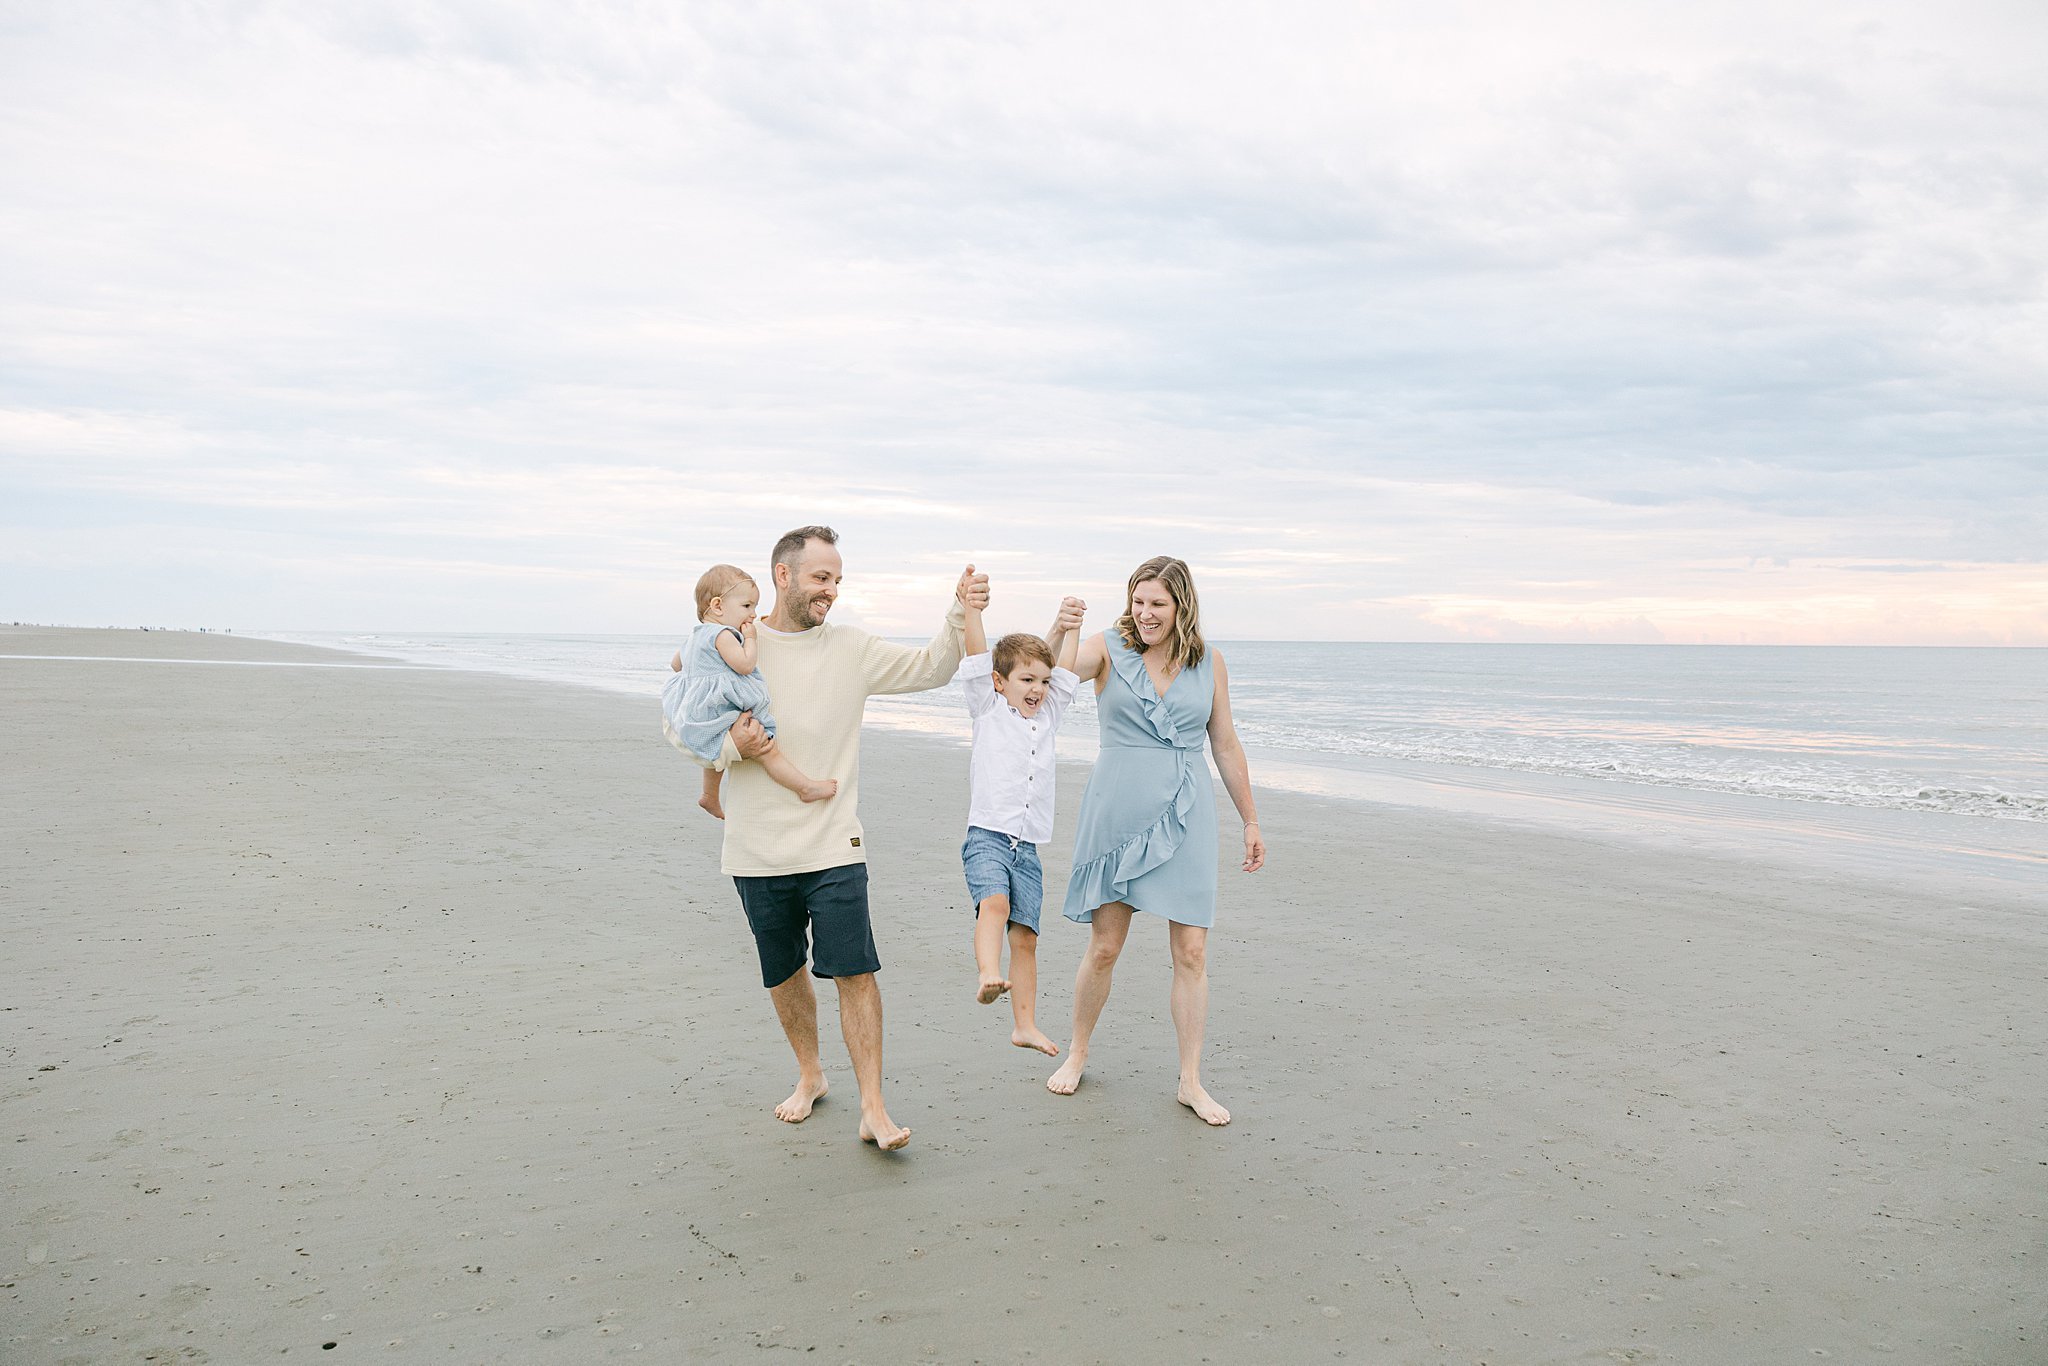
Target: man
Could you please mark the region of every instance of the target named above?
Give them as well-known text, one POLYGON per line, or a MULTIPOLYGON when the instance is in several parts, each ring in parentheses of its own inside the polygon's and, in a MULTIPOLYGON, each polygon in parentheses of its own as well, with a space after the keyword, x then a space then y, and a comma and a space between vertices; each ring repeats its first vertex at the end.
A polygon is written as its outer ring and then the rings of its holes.
MULTIPOLYGON (((801 1123, 828 1089, 819 1058, 816 995, 804 971, 808 936, 810 975, 834 979, 843 1033, 860 1092, 860 1137, 886 1150, 901 1149, 911 1134, 888 1117, 882 1094, 882 1013, 868 903, 866 856, 857 806, 860 726, 867 696, 932 689, 950 680, 961 658, 965 605, 987 606, 988 580, 968 566, 956 586, 956 600, 940 631, 923 650, 889 643, 854 628, 826 624, 844 571, 834 530, 808 525, 785 534, 774 546, 771 570, 776 603, 758 631, 759 668, 771 692, 779 745, 792 762, 814 778, 838 780, 837 796, 808 804, 773 782, 757 763, 733 764, 724 781, 723 871, 733 877, 757 945, 764 983, 800 1068, 796 1089, 774 1111, 783 1122, 801 1123)), ((742 716, 728 735, 726 759, 756 758, 767 749, 767 736, 752 716, 742 716)))

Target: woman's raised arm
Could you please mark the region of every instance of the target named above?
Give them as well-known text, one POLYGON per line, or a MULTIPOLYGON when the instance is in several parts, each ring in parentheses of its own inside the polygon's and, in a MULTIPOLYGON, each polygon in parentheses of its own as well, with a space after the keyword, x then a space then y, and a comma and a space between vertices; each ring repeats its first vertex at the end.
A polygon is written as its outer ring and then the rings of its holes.
POLYGON ((1072 670, 1081 682, 1095 681, 1098 695, 1108 675, 1107 654, 1101 632, 1094 632, 1082 638, 1072 670))

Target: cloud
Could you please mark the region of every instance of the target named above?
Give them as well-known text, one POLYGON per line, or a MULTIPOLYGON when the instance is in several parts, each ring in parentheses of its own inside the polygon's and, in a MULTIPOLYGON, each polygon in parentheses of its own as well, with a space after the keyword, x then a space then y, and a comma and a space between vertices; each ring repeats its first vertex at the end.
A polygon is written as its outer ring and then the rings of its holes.
MULTIPOLYGON (((384 556, 416 580, 447 561, 448 609, 516 629, 536 600, 474 566, 617 576, 602 626, 626 630, 700 560, 751 556, 793 521, 844 522, 880 553, 868 580, 911 598, 963 554, 1001 562, 1026 594, 1076 582, 1113 596, 1131 562, 1160 548, 1208 558, 1221 618, 1244 634, 1421 633, 1485 629, 1687 634, 1702 564, 1776 558, 1873 583, 1872 565, 2039 564, 2048 529, 2041 444, 2048 105, 2029 62, 2048 20, 2000 6, 1719 6, 1698 10, 1108 5, 958 10, 932 6, 372 3, 81 7, 15 12, 0 51, 0 149, 15 174, 0 246, 16 264, 0 326, 0 483, 13 503, 105 539, 194 526, 258 559, 257 514, 344 566, 384 556), (1570 608, 1562 584, 1655 585, 1655 607, 1570 608), (1494 603, 1461 618, 1435 600, 1494 603)), ((1993 630, 2033 631, 2040 600, 2018 574, 1980 607, 1993 630)), ((1779 620, 1763 596, 1714 607, 1714 631, 1779 620)), ((927 614, 878 590, 859 610, 907 630, 927 614)), ((1932 620, 1847 592, 1869 629, 1932 620)), ((327 625, 327 576, 278 625, 327 625)), ((78 613, 119 611, 41 583, 29 597, 78 613)))

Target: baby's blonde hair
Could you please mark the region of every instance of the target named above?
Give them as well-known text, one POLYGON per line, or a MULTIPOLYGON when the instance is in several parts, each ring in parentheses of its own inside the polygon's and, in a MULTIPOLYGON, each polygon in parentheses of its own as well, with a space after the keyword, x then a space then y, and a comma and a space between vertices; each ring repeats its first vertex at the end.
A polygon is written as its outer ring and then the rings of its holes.
POLYGON ((727 594, 741 582, 758 587, 752 576, 735 565, 721 563, 714 565, 701 576, 696 585, 695 596, 699 623, 706 621, 713 601, 727 594))

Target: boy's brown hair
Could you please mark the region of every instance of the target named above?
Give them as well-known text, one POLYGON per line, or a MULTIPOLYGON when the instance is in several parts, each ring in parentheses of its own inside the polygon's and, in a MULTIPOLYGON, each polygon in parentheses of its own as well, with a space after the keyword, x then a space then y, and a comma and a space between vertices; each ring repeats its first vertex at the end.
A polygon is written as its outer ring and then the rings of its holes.
POLYGON ((714 565, 701 576, 695 588, 695 598, 699 623, 706 621, 714 599, 721 598, 741 582, 758 587, 752 576, 745 571, 731 564, 720 563, 714 565))
POLYGON ((1043 638, 1027 633, 1013 633, 999 639, 993 649, 993 667, 996 672, 1006 678, 1027 658, 1041 663, 1051 670, 1056 664, 1052 651, 1043 638))

